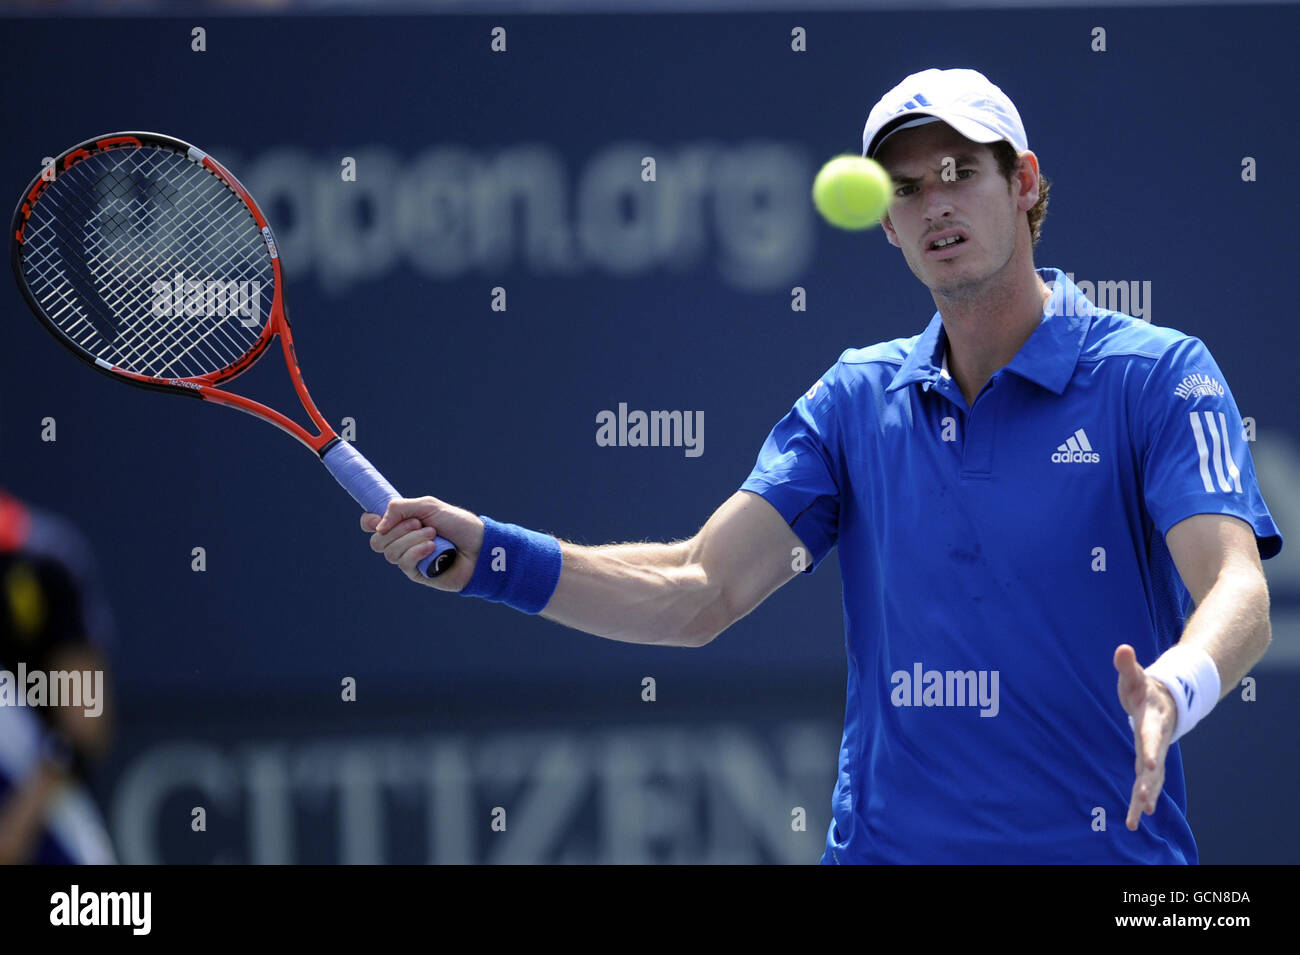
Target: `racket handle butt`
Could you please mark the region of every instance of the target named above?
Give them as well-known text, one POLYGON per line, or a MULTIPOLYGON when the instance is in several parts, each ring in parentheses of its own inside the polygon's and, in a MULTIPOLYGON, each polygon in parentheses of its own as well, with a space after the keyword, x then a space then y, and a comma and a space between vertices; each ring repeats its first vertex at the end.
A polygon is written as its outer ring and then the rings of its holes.
POLYGON ((438 535, 434 540, 435 549, 431 554, 420 561, 417 566, 426 578, 433 579, 451 567, 457 556, 457 551, 454 544, 438 535))
MULTIPOLYGON (((322 462, 339 483, 367 513, 384 514, 389 502, 401 496, 396 490, 364 456, 346 441, 341 439, 322 455, 322 462)), ((455 544, 437 535, 434 539, 435 550, 417 564, 418 568, 426 578, 433 579, 452 566, 457 555, 455 544)))

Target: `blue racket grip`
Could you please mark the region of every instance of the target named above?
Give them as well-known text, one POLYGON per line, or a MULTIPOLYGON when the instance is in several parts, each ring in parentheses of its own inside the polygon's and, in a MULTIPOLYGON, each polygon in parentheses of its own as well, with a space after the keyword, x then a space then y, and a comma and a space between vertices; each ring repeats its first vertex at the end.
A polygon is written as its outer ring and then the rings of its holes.
MULTIPOLYGON (((361 453, 346 441, 341 439, 322 456, 323 463, 330 472, 367 513, 384 514, 390 501, 401 496, 361 453)), ((455 545, 438 535, 434 540, 435 550, 416 565, 426 578, 434 578, 451 566, 457 555, 455 545)))

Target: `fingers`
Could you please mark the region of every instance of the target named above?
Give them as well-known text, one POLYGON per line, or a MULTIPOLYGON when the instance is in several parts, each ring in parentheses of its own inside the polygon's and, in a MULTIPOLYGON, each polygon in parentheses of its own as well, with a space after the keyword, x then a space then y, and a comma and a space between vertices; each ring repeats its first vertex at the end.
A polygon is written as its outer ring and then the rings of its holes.
POLYGON ((1164 776, 1164 759, 1145 759, 1140 755, 1137 762, 1137 774, 1132 792, 1126 823, 1127 828, 1132 831, 1136 831, 1142 814, 1152 815, 1155 811, 1158 798, 1163 786, 1164 776))
POLYGON ((1122 644, 1115 653, 1115 665, 1119 673, 1119 694, 1125 708, 1133 718, 1135 759, 1135 779, 1125 824, 1131 832, 1137 829, 1142 814, 1154 814, 1164 781, 1166 758, 1176 717, 1176 708, 1172 697, 1163 685, 1146 676, 1145 672, 1136 662, 1132 647, 1122 644))
POLYGON ((360 528, 371 535, 369 543, 373 551, 384 554, 388 561, 400 567, 410 579, 438 590, 458 592, 466 586, 473 574, 484 535, 484 521, 472 513, 430 496, 415 499, 395 499, 388 504, 383 515, 368 512, 360 517, 360 528), (437 550, 433 541, 436 536, 441 536, 454 543, 460 556, 450 570, 434 578, 426 578, 416 565, 437 550))
POLYGON ((389 502, 387 510, 375 529, 381 533, 386 533, 395 525, 409 518, 415 518, 422 522, 429 523, 438 510, 438 501, 429 497, 415 499, 397 498, 389 502))
POLYGON ((1131 688, 1144 682, 1146 671, 1138 664, 1134 648, 1127 644, 1121 644, 1116 650, 1113 657, 1113 663, 1119 675, 1121 687, 1131 688))
POLYGON ((370 540, 370 548, 376 552, 386 554, 390 546, 419 529, 432 530, 421 523, 418 519, 410 518, 399 523, 382 533, 376 530, 370 540))
POLYGON ((413 544, 396 562, 408 578, 420 583, 429 583, 418 568, 419 562, 434 551, 436 547, 433 538, 436 532, 430 528, 423 528, 416 534, 425 538, 413 544))
MULTIPOLYGON (((400 565, 409 575, 417 562, 433 550, 432 542, 436 532, 431 528, 416 525, 389 542, 381 551, 389 563, 400 565), (412 551, 419 551, 418 555, 414 555, 412 551)), ((372 548, 375 546, 372 538, 372 548)))
POLYGON ((1145 797, 1139 793, 1140 782, 1135 782, 1126 819, 1126 828, 1132 831, 1136 831, 1142 814, 1145 810, 1145 797))
POLYGON ((1117 690, 1122 706, 1129 715, 1136 716, 1144 701, 1147 680, 1144 669, 1138 664, 1133 647, 1127 644, 1121 644, 1114 653, 1113 662, 1118 673, 1117 690))
POLYGON ((399 499, 391 502, 385 514, 363 513, 360 518, 361 529, 369 533, 379 530, 384 533, 390 532, 395 524, 414 519, 419 523, 428 523, 437 509, 430 506, 429 499, 423 499, 419 501, 399 499))

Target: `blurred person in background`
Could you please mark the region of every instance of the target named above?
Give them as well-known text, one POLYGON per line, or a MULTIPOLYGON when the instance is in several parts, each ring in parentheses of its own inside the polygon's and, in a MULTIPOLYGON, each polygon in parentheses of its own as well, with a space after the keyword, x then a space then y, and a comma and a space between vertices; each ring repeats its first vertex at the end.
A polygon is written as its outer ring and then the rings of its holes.
MULTIPOLYGON (((25 504, 0 489, 0 864, 109 864, 117 861, 89 784, 91 769, 109 748, 112 734, 112 708, 109 701, 106 648, 112 629, 111 613, 98 582, 90 547, 67 520, 25 504), (30 674, 57 672, 82 674, 84 679, 82 705, 18 705, 18 695, 29 701, 30 674), (19 680, 20 666, 29 679, 19 680)), ((55 702, 47 684, 46 703, 55 702)))

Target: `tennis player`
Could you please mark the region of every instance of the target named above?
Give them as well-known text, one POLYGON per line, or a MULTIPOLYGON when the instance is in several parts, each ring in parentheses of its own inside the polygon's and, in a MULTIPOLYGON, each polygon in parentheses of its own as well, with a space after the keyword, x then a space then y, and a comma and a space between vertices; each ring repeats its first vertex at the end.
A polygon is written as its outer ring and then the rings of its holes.
POLYGON ((810 572, 839 545, 849 669, 845 726, 823 863, 1197 863, 1178 741, 1248 674, 1270 643, 1269 598, 1260 560, 1279 553, 1282 539, 1262 499, 1234 397, 1205 344, 1193 337, 1094 306, 1060 270, 1033 265, 1049 188, 1013 103, 975 70, 929 70, 911 75, 877 102, 866 122, 862 149, 888 169, 897 187, 883 229, 938 308, 917 336, 845 351, 772 429, 749 476, 690 541, 582 547, 468 512, 431 497, 394 501, 384 515, 361 518, 373 548, 421 584, 497 601, 615 641, 686 646, 705 645, 800 571, 810 572), (463 558, 448 574, 427 582, 415 568, 435 530, 458 545, 463 558))

